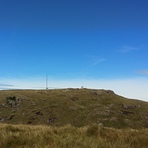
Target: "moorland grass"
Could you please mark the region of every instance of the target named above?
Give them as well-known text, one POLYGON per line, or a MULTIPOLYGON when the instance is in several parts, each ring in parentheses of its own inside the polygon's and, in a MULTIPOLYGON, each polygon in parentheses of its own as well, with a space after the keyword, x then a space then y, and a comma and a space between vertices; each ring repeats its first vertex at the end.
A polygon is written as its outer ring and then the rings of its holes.
POLYGON ((148 130, 146 129, 137 130, 129 129, 120 129, 108 128, 101 126, 95 125, 95 124, 88 126, 80 127, 80 128, 69 125, 68 125, 61 127, 57 127, 41 125, 35 125, 37 126, 29 125, 18 125, 4 124, 0 124, 0 147, 5 148, 9 148, 7 147, 14 148, 24 147, 27 148, 61 148, 147 148, 148 144, 148 130))
POLYGON ((21 124, 42 125, 63 126, 69 124, 73 126, 80 127, 93 124, 103 125, 106 127, 121 128, 128 128, 139 129, 148 127, 148 102, 141 101, 137 100, 129 99, 122 97, 109 90, 81 89, 55 89, 53 90, 10 90, 0 91, 0 122, 10 124, 21 124))

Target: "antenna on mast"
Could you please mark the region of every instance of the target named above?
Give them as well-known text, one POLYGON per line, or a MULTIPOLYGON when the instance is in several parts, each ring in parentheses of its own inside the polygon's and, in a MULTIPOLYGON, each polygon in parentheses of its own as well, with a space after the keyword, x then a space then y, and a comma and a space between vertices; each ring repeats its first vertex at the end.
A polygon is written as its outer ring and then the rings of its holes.
POLYGON ((48 89, 48 75, 46 73, 46 89, 48 89))

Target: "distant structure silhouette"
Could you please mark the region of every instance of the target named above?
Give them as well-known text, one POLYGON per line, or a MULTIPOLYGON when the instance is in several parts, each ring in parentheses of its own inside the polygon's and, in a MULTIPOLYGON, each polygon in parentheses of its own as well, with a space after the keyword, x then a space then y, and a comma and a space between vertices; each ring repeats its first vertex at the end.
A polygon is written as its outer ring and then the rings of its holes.
POLYGON ((46 73, 46 91, 48 88, 48 75, 46 73))

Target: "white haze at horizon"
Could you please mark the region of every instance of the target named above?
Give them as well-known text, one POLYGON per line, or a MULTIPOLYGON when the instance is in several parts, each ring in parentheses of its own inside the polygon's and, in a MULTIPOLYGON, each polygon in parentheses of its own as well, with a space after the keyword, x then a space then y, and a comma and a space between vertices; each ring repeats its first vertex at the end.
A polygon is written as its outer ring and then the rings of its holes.
MULTIPOLYGON (((137 78, 119 79, 71 79, 57 80, 49 78, 48 81, 48 87, 49 89, 74 88, 81 88, 82 85, 84 88, 97 89, 102 89, 113 90, 116 94, 132 99, 136 99, 146 101, 148 101, 148 90, 147 92, 148 84, 148 78, 138 77, 137 78)), ((35 77, 37 78, 18 79, 5 79, 7 78, 0 79, 0 88, 1 90, 6 89, 45 89, 46 87, 46 80, 42 78, 39 78, 35 77)))

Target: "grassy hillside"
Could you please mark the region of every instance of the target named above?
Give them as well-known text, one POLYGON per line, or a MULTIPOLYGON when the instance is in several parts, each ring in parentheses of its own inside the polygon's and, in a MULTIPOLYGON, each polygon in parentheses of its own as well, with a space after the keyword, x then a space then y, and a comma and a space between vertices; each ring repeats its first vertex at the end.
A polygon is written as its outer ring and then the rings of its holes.
POLYGON ((16 148, 23 148, 21 147, 30 148, 63 148, 147 148, 148 144, 148 130, 140 130, 122 129, 118 129, 106 128, 101 126, 95 125, 78 128, 69 125, 62 127, 41 126, 21 125, 14 125, 0 124, 0 147, 3 148, 9 148, 7 147, 16 148))
POLYGON ((10 90, 0 91, 0 123, 19 124, 44 125, 59 126, 63 126, 69 124, 73 126, 80 127, 93 124, 102 125, 105 127, 124 128, 134 128, 132 129, 147 128, 148 126, 148 103, 146 102, 136 100, 132 100, 116 95, 113 91, 107 90, 80 89, 61 89, 57 90, 10 90))

